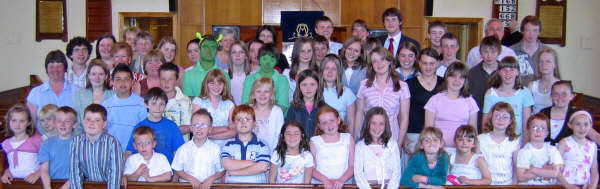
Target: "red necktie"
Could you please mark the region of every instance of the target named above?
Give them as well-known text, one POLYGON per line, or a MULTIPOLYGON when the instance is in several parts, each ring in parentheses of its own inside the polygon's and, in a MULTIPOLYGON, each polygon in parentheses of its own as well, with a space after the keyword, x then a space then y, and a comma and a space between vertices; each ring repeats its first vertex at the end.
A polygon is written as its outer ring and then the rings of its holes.
POLYGON ((394 50, 394 46, 393 44, 394 40, 395 39, 391 38, 389 40, 389 47, 388 49, 390 53, 392 53, 393 56, 395 54, 394 50))

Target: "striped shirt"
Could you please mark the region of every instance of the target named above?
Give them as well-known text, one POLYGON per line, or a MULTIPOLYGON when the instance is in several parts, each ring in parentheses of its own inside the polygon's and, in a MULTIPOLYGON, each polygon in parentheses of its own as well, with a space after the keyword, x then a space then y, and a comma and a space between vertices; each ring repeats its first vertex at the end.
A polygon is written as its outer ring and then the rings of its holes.
POLYGON ((121 146, 116 138, 104 132, 94 141, 90 141, 85 133, 80 134, 72 139, 70 160, 70 173, 69 180, 71 181, 70 186, 71 188, 78 189, 83 188, 83 181, 100 182, 107 182, 107 189, 116 189, 120 188, 120 185, 123 168, 123 154, 121 148, 121 146))
MULTIPOLYGON (((256 135, 252 132, 252 139, 246 143, 245 145, 243 141, 239 140, 239 135, 236 135, 235 138, 227 140, 225 144, 222 148, 221 159, 226 158, 230 158, 234 160, 250 160, 256 162, 265 162, 270 165, 270 149, 263 141, 258 139, 256 135)), ((233 176, 227 175, 225 179, 226 183, 267 183, 266 173, 260 173, 255 175, 237 176, 233 176)))

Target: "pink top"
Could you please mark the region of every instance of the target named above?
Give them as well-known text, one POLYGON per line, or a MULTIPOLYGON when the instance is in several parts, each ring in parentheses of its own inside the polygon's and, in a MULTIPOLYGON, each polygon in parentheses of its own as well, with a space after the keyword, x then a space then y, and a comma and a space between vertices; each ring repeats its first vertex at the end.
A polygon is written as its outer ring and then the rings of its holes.
POLYGON ((392 132, 392 136, 394 140, 398 139, 400 129, 397 117, 400 112, 400 104, 401 100, 405 100, 410 98, 410 94, 408 86, 404 81, 399 81, 400 85, 400 89, 398 91, 394 91, 393 84, 391 80, 389 80, 385 88, 380 88, 376 85, 377 81, 375 78, 372 87, 366 87, 367 79, 361 81, 357 96, 359 99, 363 99, 366 104, 367 108, 365 112, 370 109, 378 106, 384 108, 386 111, 389 119, 392 132))
MULTIPOLYGON (((36 134, 25 139, 25 142, 15 149, 10 143, 11 138, 13 137, 4 140, 1 144, 2 145, 2 149, 6 152, 7 155, 11 153, 12 152, 24 152, 35 153, 39 153, 40 148, 43 141, 40 135, 36 133, 36 134)), ((13 153, 13 159, 14 165, 10 165, 10 166, 17 167, 19 163, 18 162, 18 154, 20 153, 13 153)), ((6 157, 9 158, 11 157, 6 157)))
POLYGON ((433 96, 432 96, 424 107, 424 109, 429 111, 435 113, 435 117, 434 126, 440 129, 443 133, 444 139, 447 147, 455 147, 454 141, 454 137, 456 129, 462 125, 467 124, 469 120, 470 116, 475 116, 479 109, 475 101, 472 96, 466 98, 462 97, 455 99, 450 99, 446 94, 446 92, 441 92, 433 96))

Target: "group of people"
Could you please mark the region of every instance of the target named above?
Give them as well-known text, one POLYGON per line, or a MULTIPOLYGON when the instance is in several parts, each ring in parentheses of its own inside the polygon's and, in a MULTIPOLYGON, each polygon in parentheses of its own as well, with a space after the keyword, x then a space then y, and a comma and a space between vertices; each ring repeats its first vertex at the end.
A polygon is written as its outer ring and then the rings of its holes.
POLYGON ((2 146, 10 165, 1 176, 2 183, 9 183, 16 177, 34 184, 40 177, 45 188, 50 188, 51 179, 67 179, 62 188, 83 188, 83 181, 106 182, 109 189, 127 185, 127 181, 154 182, 188 182, 195 188, 209 188, 214 183, 257 183, 324 184, 325 188, 338 188, 354 183, 363 189, 375 184, 382 188, 397 188, 402 185, 417 188, 438 188, 444 185, 475 185, 560 184, 568 188, 595 188, 598 182, 597 147, 600 137, 594 129, 591 113, 583 110, 573 110, 569 104, 575 95, 571 83, 560 78, 556 52, 539 41, 540 20, 533 16, 526 16, 521 23, 522 40, 511 47, 502 46, 503 26, 501 21, 492 18, 485 26, 486 37, 470 51, 465 64, 458 59, 459 40, 440 22, 429 23, 430 48, 421 49, 420 44, 402 33, 402 16, 396 8, 388 8, 381 16, 388 35, 371 38, 365 21, 357 20, 352 24, 352 36, 342 44, 332 41, 333 23, 326 15, 315 20, 316 37, 296 39, 290 62, 277 50, 275 30, 269 26, 259 27, 254 41, 238 41, 233 30, 223 29, 216 35, 197 34, 197 38, 188 42, 186 48, 191 67, 185 69, 173 63, 178 47, 172 37, 162 38, 154 50, 152 34, 132 27, 124 31, 122 43, 109 33, 96 40, 96 58, 88 62, 93 46, 82 37, 71 38, 66 48, 66 55, 60 50, 51 51, 46 55, 45 66, 49 80, 31 90, 25 104, 17 104, 8 110, 2 146))

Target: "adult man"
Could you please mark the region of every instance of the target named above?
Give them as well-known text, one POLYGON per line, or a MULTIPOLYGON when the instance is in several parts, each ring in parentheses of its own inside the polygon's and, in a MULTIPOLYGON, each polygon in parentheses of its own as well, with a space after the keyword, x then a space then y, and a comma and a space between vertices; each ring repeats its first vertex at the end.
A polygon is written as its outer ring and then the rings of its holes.
POLYGON ((382 19, 384 23, 385 28, 388 33, 386 35, 378 37, 379 41, 384 44, 382 45, 391 52, 393 52, 394 57, 396 57, 400 49, 398 48, 400 43, 406 41, 411 41, 416 45, 417 49, 421 49, 420 44, 416 41, 402 34, 401 30, 402 22, 402 16, 398 9, 394 8, 387 8, 382 15, 382 19))
MULTIPOLYGON (((503 24, 499 19, 492 18, 486 23, 485 28, 485 33, 486 37, 489 36, 494 36, 500 40, 504 37, 504 29, 503 24)), ((474 67, 482 61, 482 58, 480 53, 479 46, 476 46, 469 51, 467 61, 467 66, 470 68, 474 67)), ((501 45, 501 51, 497 59, 500 60, 507 56, 512 56, 516 57, 516 53, 508 47, 501 45)))

